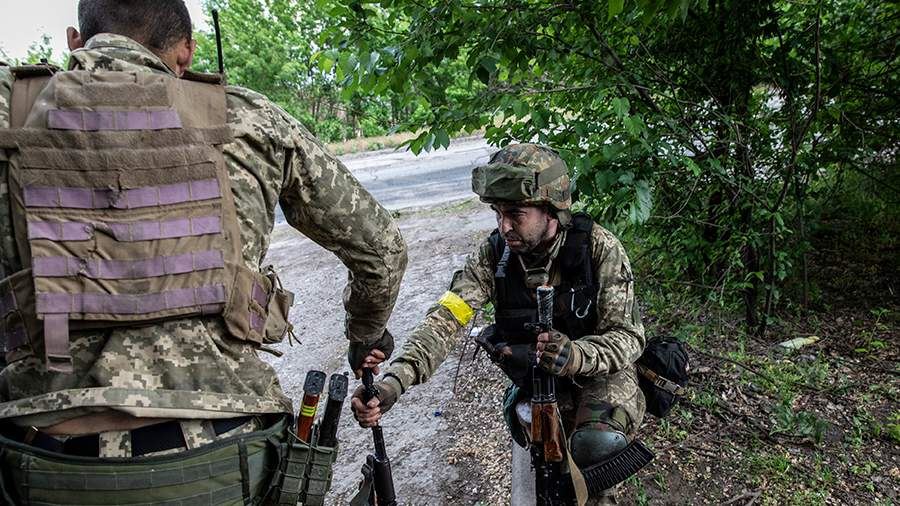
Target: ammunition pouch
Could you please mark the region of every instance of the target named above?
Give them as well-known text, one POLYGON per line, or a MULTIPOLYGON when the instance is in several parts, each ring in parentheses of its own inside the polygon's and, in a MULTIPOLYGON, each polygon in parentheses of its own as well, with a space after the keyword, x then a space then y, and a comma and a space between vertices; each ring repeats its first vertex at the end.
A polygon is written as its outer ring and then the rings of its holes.
POLYGON ((289 431, 288 440, 282 448, 284 455, 280 471, 283 475, 281 482, 274 494, 272 504, 277 505, 293 506, 300 504, 307 506, 319 506, 324 505, 325 496, 331 485, 333 473, 332 468, 337 456, 337 448, 317 446, 315 439, 311 445, 298 439, 293 432, 289 431))

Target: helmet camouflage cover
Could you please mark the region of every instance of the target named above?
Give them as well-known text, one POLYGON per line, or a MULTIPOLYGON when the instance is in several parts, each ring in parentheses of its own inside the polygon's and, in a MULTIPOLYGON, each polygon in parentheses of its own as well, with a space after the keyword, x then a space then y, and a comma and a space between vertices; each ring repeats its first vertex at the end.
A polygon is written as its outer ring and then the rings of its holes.
POLYGON ((511 202, 530 204, 547 204, 559 211, 569 210, 571 204, 570 181, 566 164, 556 152, 545 146, 527 143, 506 146, 491 157, 488 164, 476 167, 472 175, 472 187, 474 192, 479 195, 481 201, 488 203, 511 202))

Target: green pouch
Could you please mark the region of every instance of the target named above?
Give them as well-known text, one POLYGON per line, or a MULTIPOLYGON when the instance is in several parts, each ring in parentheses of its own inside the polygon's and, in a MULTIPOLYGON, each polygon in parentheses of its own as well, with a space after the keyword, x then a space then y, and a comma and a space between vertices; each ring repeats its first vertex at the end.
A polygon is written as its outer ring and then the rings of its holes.
POLYGON ((332 468, 337 456, 337 448, 325 447, 313 445, 301 441, 291 434, 291 441, 289 445, 282 469, 284 476, 281 486, 277 504, 294 506, 299 503, 305 506, 318 506, 323 505, 325 496, 330 489, 333 473, 332 468))
POLYGON ((223 439, 196 449, 166 456, 133 458, 101 458, 77 457, 50 452, 0 437, 0 473, 0 497, 13 504, 34 505, 87 505, 110 504, 133 505, 170 504, 244 504, 261 501, 269 489, 271 479, 278 465, 279 452, 274 444, 284 432, 284 420, 267 429, 223 439))
POLYGON ((516 412, 516 405, 523 398, 521 388, 513 384, 509 386, 505 392, 503 402, 503 413, 506 424, 512 438, 517 444, 523 448, 528 448, 528 439, 524 429, 518 419, 516 412))

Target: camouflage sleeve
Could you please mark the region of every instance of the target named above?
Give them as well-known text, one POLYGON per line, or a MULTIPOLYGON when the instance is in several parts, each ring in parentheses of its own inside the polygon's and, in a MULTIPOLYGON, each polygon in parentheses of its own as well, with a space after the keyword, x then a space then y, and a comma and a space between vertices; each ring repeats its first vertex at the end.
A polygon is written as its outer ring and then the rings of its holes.
POLYGON ((634 290, 634 279, 628 257, 618 239, 605 229, 595 225, 592 234, 594 262, 596 266, 596 278, 600 284, 595 307, 598 312, 598 321, 595 335, 583 336, 572 344, 583 350, 583 363, 577 374, 591 376, 613 373, 625 368, 636 361, 643 351, 645 344, 645 336, 636 302, 634 290))
POLYGON ((463 269, 455 272, 449 289, 434 306, 429 309, 425 318, 412 333, 402 347, 401 352, 392 362, 387 372, 398 378, 405 392, 410 386, 426 382, 445 359, 455 344, 460 329, 464 328, 475 315, 476 310, 480 309, 492 297, 493 281, 490 245, 486 240, 478 250, 470 254, 463 269))
POLYGON ((285 161, 285 177, 279 201, 288 223, 318 244, 334 253, 349 270, 349 280, 342 299, 347 313, 345 330, 348 338, 355 342, 369 342, 381 338, 397 298, 402 277, 407 264, 407 250, 399 230, 388 211, 379 204, 336 157, 330 153, 297 121, 284 114, 284 120, 290 124, 289 140, 293 146, 285 161))

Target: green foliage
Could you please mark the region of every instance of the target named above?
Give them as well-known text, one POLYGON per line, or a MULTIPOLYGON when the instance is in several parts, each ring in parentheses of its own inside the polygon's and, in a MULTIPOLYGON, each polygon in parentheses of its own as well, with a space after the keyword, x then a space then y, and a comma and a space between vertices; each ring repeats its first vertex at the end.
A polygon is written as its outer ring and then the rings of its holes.
POLYGON ((664 281, 690 281, 724 304, 741 299, 749 322, 763 332, 786 284, 804 263, 809 233, 852 175, 868 180, 846 204, 860 203, 860 214, 877 208, 887 214, 890 184, 896 189, 897 115, 898 54, 895 39, 884 36, 895 31, 900 9, 896 3, 839 0, 799 3, 785 0, 747 1, 651 0, 561 3, 556 2, 404 0, 359 3, 354 0, 323 0, 334 23, 323 32, 326 47, 319 58, 334 67, 345 92, 384 96, 414 112, 399 127, 423 133, 409 145, 416 152, 446 145, 448 132, 484 130, 489 140, 497 146, 516 141, 536 141, 556 147, 573 170, 582 205, 609 228, 642 241, 648 266, 664 281))
MULTIPOLYGON (((206 10, 219 9, 225 69, 229 84, 244 86, 267 96, 325 141, 332 142, 356 137, 382 135, 396 122, 390 113, 390 100, 379 98, 362 99, 359 94, 341 92, 333 61, 321 57, 316 44, 322 30, 329 22, 328 13, 319 3, 284 0, 208 0, 204 4, 206 10)), ((194 68, 203 71, 218 71, 214 33, 197 33, 198 48, 194 68)))
POLYGON ((53 50, 51 37, 46 33, 41 35, 40 39, 31 43, 28 48, 25 57, 19 58, 8 54, 0 48, 0 61, 4 61, 12 65, 36 64, 44 62, 63 68, 67 59, 67 54, 54 55, 53 50))
POLYGON ((801 437, 809 440, 816 444, 821 443, 828 428, 828 423, 814 414, 806 411, 796 411, 788 399, 773 407, 773 426, 771 430, 771 434, 787 434, 801 437))

